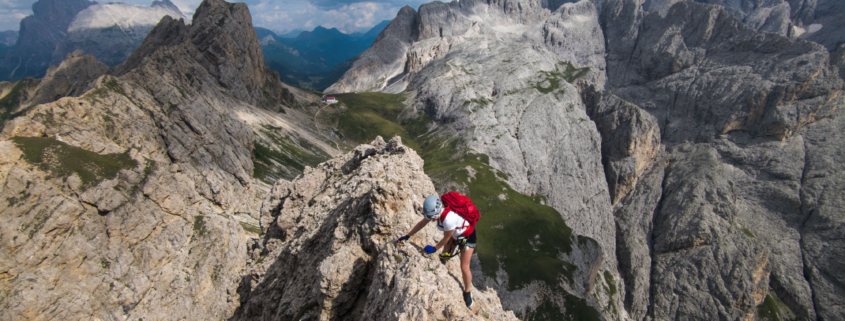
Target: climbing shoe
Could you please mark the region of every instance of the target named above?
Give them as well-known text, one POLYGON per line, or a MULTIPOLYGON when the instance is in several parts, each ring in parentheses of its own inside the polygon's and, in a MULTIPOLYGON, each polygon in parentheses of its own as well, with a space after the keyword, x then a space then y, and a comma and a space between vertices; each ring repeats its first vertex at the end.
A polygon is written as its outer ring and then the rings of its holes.
POLYGON ((470 308, 472 307, 473 303, 471 292, 464 292, 463 295, 464 300, 467 307, 470 308))

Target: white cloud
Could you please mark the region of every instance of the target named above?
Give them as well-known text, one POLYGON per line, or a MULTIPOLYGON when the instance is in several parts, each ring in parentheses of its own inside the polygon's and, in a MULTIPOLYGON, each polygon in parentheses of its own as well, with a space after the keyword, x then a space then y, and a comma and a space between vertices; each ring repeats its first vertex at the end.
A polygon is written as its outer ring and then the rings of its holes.
MULTIPOLYGON (((365 0, 361 2, 357 0, 233 0, 229 2, 244 2, 249 5, 254 25, 277 31, 288 31, 294 29, 310 30, 317 26, 322 26, 328 28, 335 28, 348 33, 359 31, 365 31, 383 20, 393 19, 400 8, 406 4, 410 4, 416 8, 426 0, 401 1, 393 0, 365 0)), ((0 0, 0 30, 18 30, 20 21, 24 17, 32 14, 31 7, 36 0, 0 0)), ((192 16, 196 8, 203 0, 171 0, 188 18, 192 16)), ((153 0, 106 0, 99 3, 120 2, 136 5, 149 6, 153 0)))

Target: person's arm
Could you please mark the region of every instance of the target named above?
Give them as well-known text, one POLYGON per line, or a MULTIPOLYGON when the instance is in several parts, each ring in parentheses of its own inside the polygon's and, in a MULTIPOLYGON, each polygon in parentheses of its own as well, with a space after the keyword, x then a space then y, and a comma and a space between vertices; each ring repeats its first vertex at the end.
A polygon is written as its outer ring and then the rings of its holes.
POLYGON ((442 248, 442 247, 446 245, 449 239, 454 232, 454 230, 449 230, 451 231, 444 231, 444 237, 441 239, 442 240, 435 245, 435 249, 438 250, 442 248))
POLYGON ((407 235, 408 237, 412 236, 424 227, 430 222, 430 220, 424 217, 422 218, 412 229, 407 235))

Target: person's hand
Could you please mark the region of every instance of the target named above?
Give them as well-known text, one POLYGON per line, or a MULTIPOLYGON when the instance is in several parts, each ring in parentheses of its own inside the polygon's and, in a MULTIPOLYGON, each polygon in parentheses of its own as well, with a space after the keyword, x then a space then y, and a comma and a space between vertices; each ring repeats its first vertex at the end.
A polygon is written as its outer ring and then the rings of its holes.
POLYGON ((436 251, 435 247, 434 247, 430 245, 426 245, 424 249, 427 254, 430 254, 435 252, 436 251))
POLYGON ((441 261, 445 261, 451 258, 453 256, 450 253, 446 252, 442 253, 441 252, 440 257, 441 261))
POLYGON ((410 237, 406 235, 404 236, 403 236, 399 238, 398 239, 395 243, 398 244, 402 243, 408 240, 409 238, 410 237))

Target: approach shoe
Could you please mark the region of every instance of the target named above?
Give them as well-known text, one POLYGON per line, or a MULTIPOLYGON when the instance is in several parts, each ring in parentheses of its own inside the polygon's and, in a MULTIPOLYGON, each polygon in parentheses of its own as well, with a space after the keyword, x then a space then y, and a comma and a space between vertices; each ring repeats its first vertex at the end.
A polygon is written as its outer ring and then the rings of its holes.
POLYGON ((464 300, 467 307, 470 308, 472 307, 473 303, 472 295, 471 292, 464 292, 463 295, 464 300))

